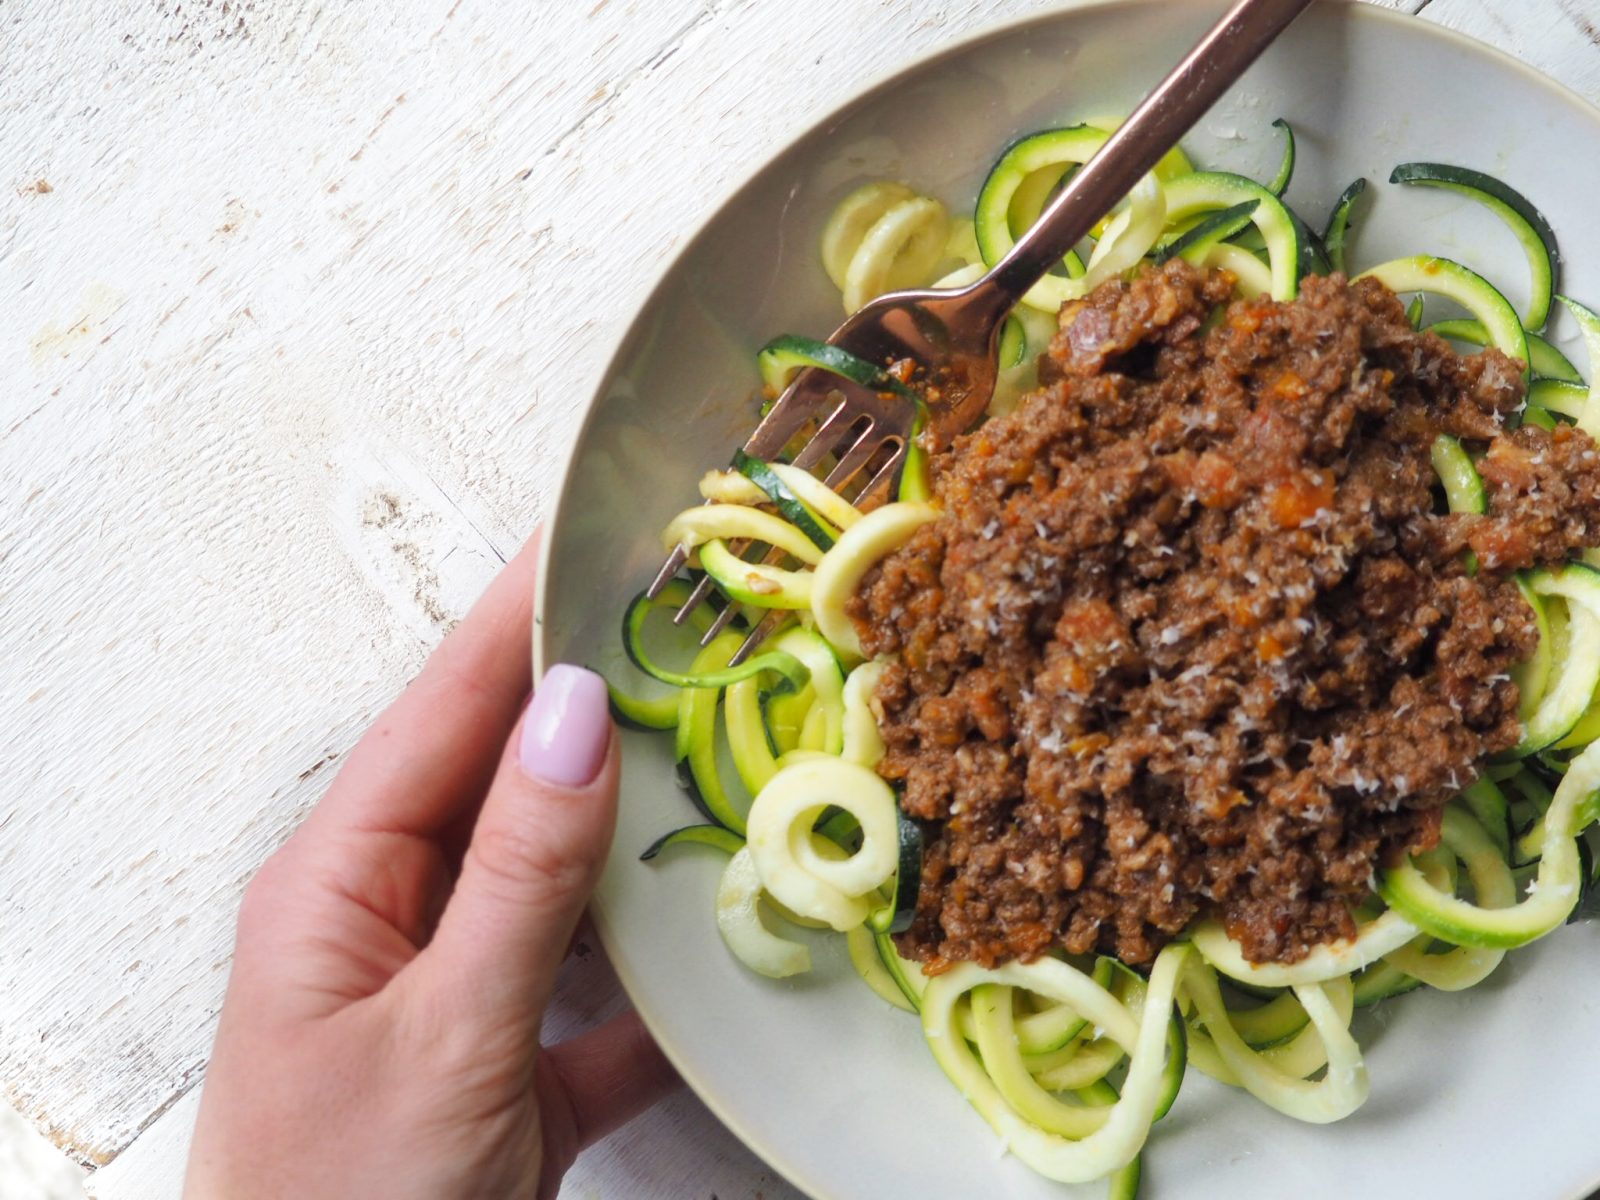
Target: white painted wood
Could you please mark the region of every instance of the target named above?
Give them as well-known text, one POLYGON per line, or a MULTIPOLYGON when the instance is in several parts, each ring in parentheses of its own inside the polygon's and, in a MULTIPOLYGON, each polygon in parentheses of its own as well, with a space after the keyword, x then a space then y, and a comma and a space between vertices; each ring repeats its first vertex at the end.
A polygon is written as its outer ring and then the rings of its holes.
POLYGON ((1519 59, 1591 100, 1600 99, 1600 0, 1429 0, 1419 15, 1487 43, 1519 59))
POLYGON ((156 1200, 173 1200, 180 1194, 185 1164, 202 1093, 201 1087, 195 1086, 186 1092, 124 1151, 113 1158, 108 1164, 89 1173, 84 1184, 85 1195, 94 1199, 140 1197, 156 1200))
POLYGON ((84 1170, 63 1155, 12 1110, 0 1105, 0 1200, 79 1200, 84 1194, 84 1170))
MULTIPOLYGON (((608 0, 507 5, 485 0, 67 1, 7 9, 0 134, 8 176, 0 193, 0 309, 13 317, 0 354, 0 596, 4 603, 0 832, 0 1082, 7 1098, 83 1163, 111 1165, 90 1186, 111 1199, 173 1196, 227 966, 233 909, 244 881, 319 795, 344 752, 543 510, 575 415, 616 335, 675 246, 760 159, 883 69, 985 24, 1054 6, 1053 0, 815 0, 805 26, 829 32, 815 47, 798 42, 792 6, 771 0, 608 0)), ((659 1177, 665 1194, 790 1195, 688 1099, 584 1161, 569 1193, 629 1196, 659 1177)), ((1591 97, 1600 97, 1594 0, 1384 0, 1503 46, 1591 97)), ((577 972, 562 1003, 616 1005, 614 982, 577 972)))

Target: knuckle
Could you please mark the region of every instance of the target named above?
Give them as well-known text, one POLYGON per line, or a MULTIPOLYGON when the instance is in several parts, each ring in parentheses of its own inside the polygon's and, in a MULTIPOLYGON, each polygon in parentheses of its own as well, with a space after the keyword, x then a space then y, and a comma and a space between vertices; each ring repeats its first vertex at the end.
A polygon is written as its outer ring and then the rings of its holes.
POLYGON ((599 870, 595 856, 571 841, 537 829, 499 824, 479 829, 470 846, 467 857, 488 887, 512 899, 528 902, 561 901, 586 894, 599 870))

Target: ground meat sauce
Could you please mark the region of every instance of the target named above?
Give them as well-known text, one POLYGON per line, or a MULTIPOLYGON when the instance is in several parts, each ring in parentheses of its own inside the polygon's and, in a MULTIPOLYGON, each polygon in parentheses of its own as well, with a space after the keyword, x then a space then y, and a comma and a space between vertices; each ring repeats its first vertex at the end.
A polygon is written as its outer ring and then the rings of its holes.
POLYGON ((1525 399, 1519 365, 1495 351, 1462 357, 1436 336, 1412 331, 1397 297, 1374 281, 1308 278, 1297 302, 1227 302, 1232 280, 1175 262, 1065 308, 1034 393, 932 459, 940 517, 867 576, 850 609, 868 653, 893 656, 876 696, 888 752, 879 773, 902 788, 905 811, 929 824, 918 911, 900 946, 937 969, 957 959, 992 964, 1060 948, 1144 963, 1198 915, 1219 915, 1253 961, 1297 961, 1315 944, 1353 933, 1349 907, 1368 893, 1377 866, 1437 842, 1442 806, 1519 736, 1518 691, 1507 672, 1537 644, 1530 614, 1509 573, 1600 542, 1600 457, 1587 434, 1503 426, 1525 399), (1444 514, 1428 449, 1441 431, 1480 451, 1491 516, 1444 514), (1482 566, 1475 576, 1463 567, 1468 548, 1482 566))

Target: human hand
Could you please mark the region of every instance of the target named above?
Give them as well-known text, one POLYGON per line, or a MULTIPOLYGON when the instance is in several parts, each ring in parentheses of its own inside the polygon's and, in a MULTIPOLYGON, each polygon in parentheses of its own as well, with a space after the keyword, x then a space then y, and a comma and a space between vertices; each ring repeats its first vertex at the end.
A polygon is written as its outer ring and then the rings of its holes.
POLYGON ((587 671, 561 666, 548 673, 527 711, 536 538, 504 571, 414 681, 356 746, 320 805, 251 882, 241 907, 233 969, 204 1089, 185 1188, 187 1200, 340 1197, 427 1198, 552 1197, 578 1151, 649 1106, 677 1083, 671 1068, 631 1012, 557 1047, 541 1048, 538 1031, 556 973, 603 862, 615 820, 618 756, 602 681, 587 671))

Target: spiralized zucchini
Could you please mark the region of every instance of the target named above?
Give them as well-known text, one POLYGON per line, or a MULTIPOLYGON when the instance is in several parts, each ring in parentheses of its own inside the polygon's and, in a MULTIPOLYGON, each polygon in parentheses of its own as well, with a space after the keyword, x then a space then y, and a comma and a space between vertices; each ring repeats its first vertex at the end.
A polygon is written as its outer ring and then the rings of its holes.
POLYGON ((749 819, 748 845, 765 889, 791 910, 824 922, 842 932, 863 924, 871 908, 867 899, 892 877, 898 863, 895 795, 874 771, 841 758, 822 756, 781 768, 754 799, 749 819), (850 814, 859 829, 861 843, 854 853, 840 859, 827 851, 838 849, 815 831, 817 820, 831 804, 850 814))
POLYGON ((716 897, 717 927, 727 946, 742 963, 758 973, 773 978, 781 978, 810 971, 811 953, 805 945, 777 936, 766 927, 758 910, 764 885, 747 847, 732 855, 723 872, 716 897))
POLYGON ((987 969, 964 963, 932 979, 923 995, 921 1016, 924 1033, 939 1065, 1000 1137, 1007 1150, 1050 1179, 1078 1183, 1103 1177, 1129 1164, 1143 1147, 1162 1097, 1163 1072, 1167 1064, 1168 1025, 1180 975, 1189 955, 1189 947, 1175 943, 1161 952, 1153 966, 1148 994, 1138 1019, 1104 987, 1068 964, 1051 959, 987 969), (1100 1117, 1084 1123, 1084 1134, 1066 1138, 1025 1117, 1010 1104, 990 1073, 959 1032, 955 1008, 975 989, 994 984, 1022 988, 1072 1006, 1103 1029, 1129 1058, 1120 1098, 1100 1117))
POLYGON ((835 647, 852 657, 859 658, 863 652, 853 625, 846 614, 845 607, 869 569, 908 540, 917 529, 937 517, 938 511, 929 504, 898 502, 878 509, 850 528, 826 554, 818 565, 811 593, 811 607, 819 632, 835 647))
POLYGON ((1347 1028, 1353 1011, 1353 991, 1348 976, 1325 984, 1298 985, 1294 990, 1321 1043, 1314 1057, 1287 1067, 1271 1061, 1271 1051, 1257 1052, 1241 1038, 1228 1018, 1214 971, 1202 964, 1185 975, 1186 990, 1194 1002, 1199 1019, 1221 1059, 1237 1084, 1277 1111, 1308 1123, 1329 1123, 1349 1115, 1365 1101, 1370 1086, 1360 1050, 1347 1028), (1313 1083, 1305 1077, 1326 1065, 1323 1079, 1313 1083), (1336 1005, 1329 992, 1336 992, 1340 1002, 1336 1005))
POLYGON ((841 292, 846 313, 853 312, 881 293, 910 287, 925 281, 934 266, 941 260, 949 235, 949 222, 943 205, 898 184, 867 184, 839 205, 824 231, 822 250, 824 265, 841 292))
MULTIPOLYGON (((920 881, 920 832, 876 770, 886 751, 872 703, 889 663, 867 661, 846 607, 874 566, 940 514, 919 445, 911 447, 898 501, 863 507, 792 463, 739 457, 700 480, 702 504, 675 517, 662 535, 740 607, 740 618, 679 672, 662 667, 645 644, 649 613, 685 601, 687 582, 632 607, 623 633, 630 658, 655 679, 682 686, 677 695, 640 698, 612 689, 616 711, 638 728, 675 731, 682 780, 711 822, 666 832, 644 855, 691 844, 729 854, 716 895, 717 926, 732 955, 756 973, 778 979, 811 969, 809 946, 771 929, 763 916, 845 934, 850 962, 885 1003, 918 1016, 934 1059, 1012 1153, 1052 1180, 1109 1179, 1114 1198, 1134 1195, 1148 1132, 1172 1104, 1188 1064, 1302 1122, 1334 1122, 1358 1109, 1371 1088, 1350 1024, 1355 1010, 1419 988, 1456 991, 1481 983, 1512 949, 1555 931, 1597 882, 1584 838, 1600 811, 1600 570, 1579 563, 1518 578, 1540 638, 1536 653, 1516 670, 1524 741, 1445 808, 1440 846, 1382 871, 1349 939, 1313 947, 1297 962, 1252 964, 1218 921, 1200 920, 1158 955, 1147 978, 1110 959, 953 966, 931 977, 900 954, 888 932, 911 920, 920 881), (763 618, 782 621, 749 664, 728 667, 739 641, 763 618)), ((1240 296, 1293 299, 1306 272, 1345 269, 1360 179, 1338 197, 1321 238, 1282 200, 1295 164, 1294 132, 1283 122, 1282 163, 1270 184, 1196 167, 1175 150, 1026 299, 1004 326, 992 413, 1004 412, 1037 381, 1036 362, 1056 333, 1056 310, 1107 280, 1173 256, 1232 273, 1240 296)), ((1108 136, 1103 126, 1071 125, 1016 140, 989 172, 970 219, 951 220, 944 205, 898 181, 865 182, 840 200, 822 235, 821 260, 849 312, 889 289, 969 286, 997 261, 1108 136)), ((1600 315, 1559 294, 1559 254, 1549 227, 1525 198, 1485 175, 1437 164, 1405 164, 1395 181, 1461 190, 1502 216, 1527 252, 1535 293, 1525 316, 1469 266, 1420 253, 1366 271, 1394 288, 1456 303, 1472 316, 1436 321, 1432 329, 1461 343, 1494 346, 1531 367, 1530 422, 1600 428, 1600 393, 1533 324, 1566 312, 1576 319, 1593 365, 1600 363, 1600 315)), ((913 394, 897 375, 809 339, 785 336, 766 345, 760 360, 769 396, 802 367, 817 366, 892 393, 913 394)), ((1483 513, 1491 503, 1469 446, 1441 437, 1432 456, 1451 512, 1483 513)))

